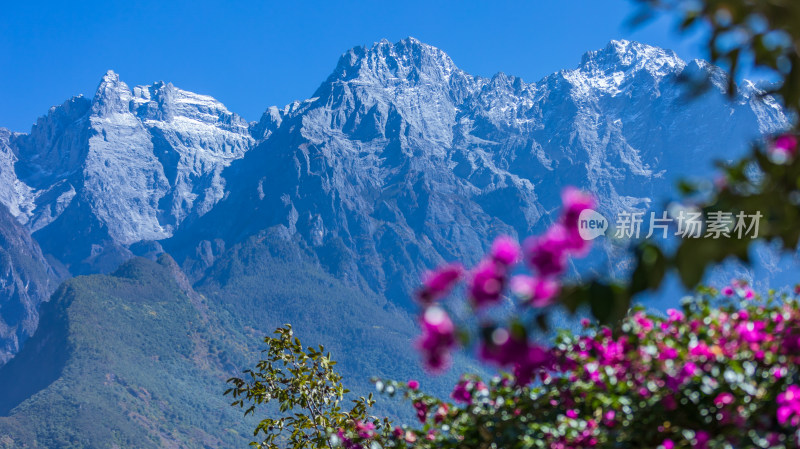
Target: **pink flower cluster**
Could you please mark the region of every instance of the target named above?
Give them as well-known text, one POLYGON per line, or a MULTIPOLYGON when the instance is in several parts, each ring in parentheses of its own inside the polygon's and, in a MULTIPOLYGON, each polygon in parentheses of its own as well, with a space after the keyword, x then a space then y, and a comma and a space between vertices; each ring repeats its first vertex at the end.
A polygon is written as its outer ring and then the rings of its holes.
POLYGON ((796 385, 790 385, 786 390, 786 391, 778 395, 777 400, 778 405, 777 416, 779 422, 783 425, 789 425, 796 428, 796 427, 800 426, 800 386, 796 385))
POLYGON ((421 320, 422 335, 417 342, 417 346, 423 355, 423 360, 426 367, 432 371, 437 372, 446 368, 450 362, 451 352, 456 345, 455 327, 446 311, 440 307, 436 306, 432 306, 427 308, 422 315, 421 320))
POLYGON ((798 150, 798 140, 796 136, 791 134, 784 134, 775 138, 770 148, 768 153, 772 160, 779 163, 784 163, 793 159, 798 150))
POLYGON ((512 367, 517 382, 521 384, 527 384, 532 381, 535 374, 552 369, 554 361, 548 349, 527 340, 524 335, 515 335, 510 331, 504 328, 496 328, 488 339, 482 342, 479 356, 485 361, 501 367, 512 367))
MULTIPOLYGON (((595 205, 594 197, 575 188, 567 188, 562 192, 563 210, 559 220, 540 236, 526 239, 524 253, 518 242, 508 236, 500 236, 494 242, 487 256, 468 272, 459 264, 452 262, 424 275, 422 285, 416 295, 418 302, 425 307, 421 321, 423 333, 417 344, 422 353, 427 369, 440 372, 448 363, 449 353, 456 346, 455 329, 447 313, 436 303, 449 295, 460 282, 465 281, 469 302, 475 310, 481 310, 499 303, 508 288, 528 306, 543 307, 552 303, 558 295, 560 288, 558 277, 565 273, 568 256, 584 256, 589 248, 589 242, 584 240, 578 231, 580 213, 595 205), (523 258, 532 274, 518 274, 512 277, 512 272, 523 258)), ((500 366, 513 366, 520 374, 520 379, 529 379, 535 372, 550 363, 545 350, 537 345, 530 343, 524 335, 512 335, 508 330, 498 329, 493 332, 493 339, 483 343, 481 351, 483 358, 500 366)))
MULTIPOLYGON (((544 436, 551 441, 549 445, 550 449, 567 449, 590 448, 597 446, 598 440, 595 434, 598 430, 598 424, 593 418, 586 421, 584 427, 573 435, 567 436, 563 435, 559 436, 548 434, 544 436)), ((577 418, 577 413, 573 410, 568 410, 565 415, 568 418, 573 419, 577 418)))
MULTIPOLYGON (((566 381, 571 388, 581 384, 580 391, 609 392, 619 385, 635 393, 632 400, 654 403, 667 413, 677 410, 682 399, 696 393, 702 378, 705 385, 720 388, 709 397, 708 406, 716 420, 705 430, 733 426, 745 428, 758 424, 769 430, 769 420, 758 416, 748 416, 745 404, 759 399, 758 393, 745 390, 724 390, 722 381, 710 377, 725 372, 732 376, 731 366, 750 365, 750 379, 766 379, 766 386, 781 381, 790 372, 796 373, 800 358, 800 311, 796 302, 768 306, 753 302, 748 307, 739 309, 734 307, 689 311, 669 310, 665 319, 653 317, 641 311, 634 312, 621 327, 627 330, 621 334, 612 333, 609 328, 600 328, 594 333, 578 337, 575 342, 554 350, 554 356, 558 361, 555 375, 566 381)), ((774 418, 779 424, 796 428, 800 425, 800 385, 790 385, 773 399, 777 408, 774 418)), ((737 295, 743 299, 755 300, 756 294, 743 282, 737 280, 720 292, 725 296, 737 295)), ((692 448, 706 448, 711 435, 704 430, 696 429, 692 448)), ((661 445, 666 448, 675 446, 668 437, 661 445)), ((604 422, 605 427, 614 427, 614 416, 609 422, 604 422)), ((773 431, 768 437, 777 438, 773 431)))
POLYGON ((728 297, 732 297, 736 295, 742 298, 750 300, 755 298, 755 293, 753 289, 749 287, 747 282, 743 280, 733 280, 730 285, 723 287, 720 291, 721 295, 728 297))
POLYGON ((444 448, 481 447, 491 442, 500 447, 514 447, 519 441, 535 441, 538 447, 570 449, 601 447, 634 447, 710 449, 716 447, 800 447, 800 302, 800 292, 758 295, 739 280, 730 284, 735 301, 713 289, 702 289, 694 301, 686 301, 681 310, 670 309, 664 314, 649 314, 638 307, 612 329, 587 322, 580 334, 562 332, 549 349, 530 344, 518 327, 488 329, 479 353, 482 359, 501 366, 515 365, 515 374, 501 374, 484 383, 476 376, 464 375, 449 395, 454 402, 450 404, 420 392, 418 382, 407 382, 405 390, 423 426, 419 429, 396 429, 386 447, 406 448, 413 447, 444 448), (525 373, 519 360, 531 360, 532 373, 525 373), (540 377, 534 386, 526 382, 535 375, 540 377))
POLYGON ((424 402, 420 401, 415 401, 413 405, 417 415, 418 420, 423 423, 427 420, 428 406, 424 402))
MULTIPOLYGON (((374 423, 368 422, 355 421, 354 426, 355 433, 360 440, 372 438, 376 435, 374 423)), ((360 442, 357 442, 347 436, 345 429, 339 428, 336 433, 342 447, 346 449, 364 449, 364 445, 360 442)))
POLYGON ((564 207, 560 221, 554 224, 541 236, 528 238, 524 243, 527 264, 543 278, 549 278, 563 274, 566 268, 567 259, 569 255, 583 256, 589 249, 589 242, 581 237, 579 231, 579 217, 582 212, 595 206, 594 198, 590 195, 575 188, 567 188, 562 193, 562 200, 564 207))
POLYGON ((461 279, 464 273, 464 269, 462 265, 458 263, 452 263, 440 267, 436 270, 426 273, 423 277, 422 287, 417 291, 417 298, 420 303, 424 305, 429 305, 441 299, 449 294, 453 288, 461 279))
POLYGON ((452 399, 457 402, 467 404, 473 404, 474 396, 476 394, 488 393, 488 388, 482 381, 474 381, 462 378, 456 385, 451 394, 452 399))

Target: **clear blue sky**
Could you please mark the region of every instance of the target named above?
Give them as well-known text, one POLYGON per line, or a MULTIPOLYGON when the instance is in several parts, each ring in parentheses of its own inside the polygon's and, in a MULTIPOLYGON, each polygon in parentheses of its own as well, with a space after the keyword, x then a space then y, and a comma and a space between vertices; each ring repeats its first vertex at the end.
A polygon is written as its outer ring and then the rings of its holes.
POLYGON ((182 1, 14 1, 4 4, 0 24, 0 126, 25 132, 48 108, 78 94, 92 96, 101 76, 109 69, 116 71, 128 85, 147 84, 163 79, 181 88, 214 96, 248 120, 257 120, 267 107, 309 97, 333 69, 340 55, 353 46, 368 45, 383 38, 395 42, 409 35, 445 50, 462 70, 487 77, 501 70, 532 82, 559 69, 576 67, 584 51, 602 48, 612 38, 626 38, 673 49, 684 58, 704 57, 698 44, 675 36, 671 21, 661 20, 632 32, 624 24, 635 8, 628 0, 532 0, 515 2, 407 0, 387 3, 375 1, 240 1, 204 0, 182 1))

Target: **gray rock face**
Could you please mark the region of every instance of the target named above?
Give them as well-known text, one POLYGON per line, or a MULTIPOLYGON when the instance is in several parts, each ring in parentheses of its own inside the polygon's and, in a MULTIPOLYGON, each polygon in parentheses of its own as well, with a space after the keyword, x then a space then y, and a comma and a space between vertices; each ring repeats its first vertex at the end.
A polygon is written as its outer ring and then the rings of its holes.
POLYGON ((495 236, 504 233, 523 237, 545 228, 560 203, 559 194, 564 185, 576 185, 596 192, 603 212, 652 207, 669 192, 676 177, 706 174, 713 159, 737 157, 756 136, 785 127, 788 121, 774 101, 758 99, 758 90, 747 82, 732 102, 724 92, 724 74, 702 61, 683 62, 674 53, 634 42, 612 41, 606 48, 585 54, 577 68, 559 72, 533 83, 500 73, 489 79, 465 74, 443 51, 409 38, 394 44, 386 41, 348 51, 310 99, 267 109, 259 122, 248 123, 211 97, 190 93, 163 83, 130 88, 112 71, 104 76, 93 99, 77 97, 51 109, 26 135, 0 130, 0 202, 23 229, 34 237, 53 264, 74 274, 112 270, 134 253, 151 253, 159 241, 199 278, 225 249, 269 228, 317 258, 322 267, 341 278, 404 304, 423 269, 450 259, 475 262, 495 236), (695 73, 710 73, 715 86, 701 97, 689 102, 678 78, 695 73))
POLYGON ((22 222, 26 222, 34 207, 31 201, 32 193, 32 189, 24 183, 20 181, 16 172, 14 166, 18 159, 15 149, 11 147, 10 140, 16 135, 3 128, 0 129, 0 204, 4 204, 12 216, 19 217, 22 222))
POLYGON ((39 320, 39 305, 48 299, 60 280, 43 256, 38 245, 31 237, 28 231, 17 222, 5 206, 0 205, 0 367, 6 362, 19 350, 21 346, 36 330, 39 320))

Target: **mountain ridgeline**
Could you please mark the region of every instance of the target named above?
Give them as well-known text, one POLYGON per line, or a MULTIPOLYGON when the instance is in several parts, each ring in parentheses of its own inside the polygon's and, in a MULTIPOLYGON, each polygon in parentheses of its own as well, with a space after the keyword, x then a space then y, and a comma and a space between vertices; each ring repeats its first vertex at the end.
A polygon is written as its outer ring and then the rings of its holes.
MULTIPOLYGON (((498 234, 524 237, 545 228, 557 214, 560 189, 569 184, 593 191, 599 199, 601 213, 648 209, 670 196, 677 177, 708 174, 715 159, 731 159, 747 150, 749 141, 788 126, 780 105, 746 81, 732 99, 725 93, 725 73, 701 60, 684 61, 671 51, 629 41, 612 41, 604 49, 585 53, 576 69, 560 71, 531 84, 502 72, 488 79, 463 72, 443 51, 409 38, 349 49, 310 99, 267 109, 258 122, 248 122, 211 97, 188 92, 164 82, 130 88, 109 70, 91 99, 78 96, 50 109, 25 135, 0 128, 0 366, 0 447, 227 447, 249 441, 240 419, 230 414, 214 388, 257 356, 259 338, 284 322, 291 322, 306 342, 330 346, 356 391, 367 391, 369 375, 399 378, 423 375, 408 348, 414 333, 410 295, 422 271, 450 259, 474 263, 498 234), (708 74, 713 88, 691 99, 681 78, 708 74), (108 431, 84 431, 99 420, 108 422, 108 431)), ((594 268, 615 275, 626 269, 613 246, 601 244, 594 268)), ((444 389, 448 378, 430 381, 444 389)))

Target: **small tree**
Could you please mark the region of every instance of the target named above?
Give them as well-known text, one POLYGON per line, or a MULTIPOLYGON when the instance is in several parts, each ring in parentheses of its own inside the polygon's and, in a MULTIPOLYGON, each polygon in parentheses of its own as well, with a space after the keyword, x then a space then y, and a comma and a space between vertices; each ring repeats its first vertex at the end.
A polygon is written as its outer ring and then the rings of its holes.
POLYGON ((267 348, 263 352, 264 358, 256 364, 255 368, 244 371, 244 378, 232 378, 227 381, 234 386, 224 393, 235 398, 231 405, 244 408, 246 404, 245 416, 255 413, 257 406, 277 401, 278 407, 275 417, 265 418, 257 426, 253 434, 257 438, 262 434, 263 441, 250 443, 253 447, 270 449, 287 448, 297 449, 333 447, 343 440, 346 433, 354 433, 365 439, 372 437, 378 428, 388 428, 389 423, 367 415, 368 411, 374 404, 372 394, 353 400, 353 407, 345 413, 340 404, 348 390, 341 384, 341 375, 333 370, 336 364, 322 346, 303 348, 299 339, 294 337, 291 325, 287 324, 275 330, 275 337, 264 337, 267 348))

